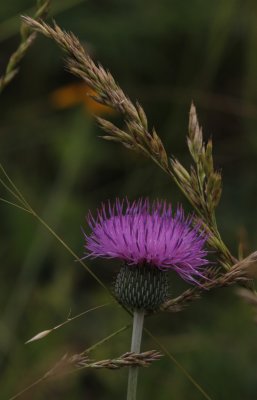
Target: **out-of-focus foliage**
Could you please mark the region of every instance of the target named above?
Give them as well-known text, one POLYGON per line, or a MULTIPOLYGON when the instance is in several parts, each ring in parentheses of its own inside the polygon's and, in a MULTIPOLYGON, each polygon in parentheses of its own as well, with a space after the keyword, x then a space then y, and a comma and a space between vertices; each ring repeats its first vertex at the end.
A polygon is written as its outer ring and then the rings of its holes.
MULTIPOLYGON (((132 98, 141 102, 169 152, 185 162, 189 161, 185 142, 190 101, 194 99, 205 134, 213 137, 216 166, 222 170, 224 185, 222 201, 217 211, 220 230, 233 253, 237 256, 238 240, 243 239, 246 251, 256 250, 257 238, 256 176, 257 164, 257 47, 256 2, 231 0, 185 2, 172 0, 91 0, 72 7, 72 0, 65 0, 66 10, 53 16, 61 26, 72 31, 82 39, 94 58, 110 69, 120 84, 132 98)), ((94 210, 103 200, 126 196, 132 199, 142 196, 165 197, 173 202, 182 201, 190 209, 173 183, 153 163, 117 145, 102 141, 91 112, 99 112, 76 93, 64 89, 74 87, 75 80, 63 68, 63 56, 53 43, 39 37, 23 61, 19 74, 1 96, 1 162, 33 206, 79 255, 83 256, 83 239, 80 226, 86 227, 85 217, 89 209, 94 210), (52 98, 55 93, 63 93, 71 107, 64 108, 52 98), (76 102, 66 96, 75 96, 76 102)), ((98 285, 73 259, 58 242, 28 214, 1 203, 0 256, 0 384, 1 398, 7 398, 44 373, 63 354, 82 350, 128 322, 130 318, 116 306, 99 310, 65 327, 39 342, 24 346, 24 342, 38 332, 62 322, 72 309, 72 315, 106 301, 106 295, 98 285)), ((257 395, 257 330, 250 308, 236 296, 233 287, 210 293, 182 313, 157 315, 147 320, 148 326, 214 399, 254 400, 257 395)), ((119 399, 125 397, 127 370, 117 371, 88 371, 42 385, 25 395, 25 399, 119 399)), ((139 398, 197 400, 202 397, 182 373, 166 357, 140 373, 139 398)), ((6 35, 6 20, 34 5, 33 0, 14 0, 0 3, 0 35, 6 39, 0 42, 0 73, 4 70, 7 60, 18 44, 18 35, 6 35)), ((92 356, 95 358, 118 356, 130 347, 129 331, 100 347, 92 356)), ((90 261, 90 266, 107 284, 111 284, 118 265, 111 262, 90 261)), ((183 284, 172 274, 172 289, 174 296, 184 288, 183 284)), ((151 349, 157 346, 145 337, 143 349, 151 349)), ((62 1, 53 0, 53 9, 60 9, 62 1)), ((8 197, 2 188, 0 197, 8 197)))

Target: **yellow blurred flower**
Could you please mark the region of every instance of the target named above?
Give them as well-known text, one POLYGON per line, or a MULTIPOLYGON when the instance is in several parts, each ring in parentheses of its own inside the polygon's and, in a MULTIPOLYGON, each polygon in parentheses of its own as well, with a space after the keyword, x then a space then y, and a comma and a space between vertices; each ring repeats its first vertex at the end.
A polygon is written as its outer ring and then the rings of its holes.
POLYGON ((112 108, 101 104, 95 101, 91 96, 97 96, 96 92, 92 89, 85 83, 74 83, 63 86, 57 89, 51 94, 50 99, 53 106, 58 109, 64 109, 72 107, 83 103, 85 109, 89 114, 94 115, 99 115, 114 114, 115 112, 112 108))

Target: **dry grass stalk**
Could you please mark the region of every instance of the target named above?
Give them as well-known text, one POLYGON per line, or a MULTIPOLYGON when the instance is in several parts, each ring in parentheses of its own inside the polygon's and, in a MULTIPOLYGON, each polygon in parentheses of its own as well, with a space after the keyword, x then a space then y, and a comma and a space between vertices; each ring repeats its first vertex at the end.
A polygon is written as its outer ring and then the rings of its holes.
MULTIPOLYGON (((248 276, 248 270, 250 266, 257 262, 257 251, 235 264, 229 271, 224 274, 222 274, 214 279, 210 279, 204 282, 201 287, 195 287, 187 290, 176 298, 166 301, 161 307, 161 311, 176 312, 180 311, 192 301, 198 299, 204 291, 209 290, 220 287, 229 286, 234 284, 239 283, 244 285, 249 282, 250 278, 248 276)), ((251 293, 251 300, 255 300, 257 305, 257 294, 247 289, 244 289, 251 293)))
POLYGON ((86 353, 76 354, 71 356, 65 355, 57 362, 53 368, 46 372, 43 379, 46 379, 58 375, 62 375, 72 371, 73 370, 79 370, 87 368, 100 369, 104 368, 114 370, 126 367, 134 366, 135 367, 148 367, 153 362, 159 360, 162 356, 162 354, 154 350, 141 353, 128 352, 117 358, 113 359, 108 359, 97 361, 91 360, 86 353))
POLYGON ((51 38, 67 53, 67 67, 70 72, 84 80, 98 94, 93 98, 100 103, 112 107, 122 115, 126 127, 122 129, 111 122, 101 118, 97 119, 99 124, 106 133, 105 139, 122 143, 127 148, 140 152, 149 157, 174 180, 195 209, 202 222, 204 227, 209 233, 209 243, 218 253, 220 264, 228 271, 237 261, 231 254, 220 237, 215 218, 215 209, 218 205, 221 194, 221 176, 219 172, 214 170, 211 139, 205 146, 203 140, 202 131, 199 125, 194 105, 191 106, 189 121, 188 147, 195 165, 188 171, 178 160, 169 158, 162 142, 154 129, 149 130, 147 118, 142 106, 138 103, 134 104, 125 94, 109 72, 104 69, 101 65, 94 62, 74 34, 63 31, 55 22, 52 27, 42 21, 37 21, 28 17, 23 17, 23 21, 32 29, 41 33, 47 37, 51 38))
POLYGON ((14 400, 18 398, 36 386, 45 382, 52 378, 65 375, 88 368, 99 369, 105 368, 115 370, 125 367, 135 366, 136 367, 146 367, 150 366, 152 362, 157 361, 162 357, 162 354, 154 350, 153 350, 142 353, 126 353, 119 357, 115 359, 109 359, 98 361, 94 361, 89 359, 87 351, 69 356, 66 354, 49 370, 40 378, 35 381, 30 385, 15 395, 10 398, 10 400, 14 400))
MULTIPOLYGON (((25 23, 22 23, 20 29, 21 41, 18 47, 15 52, 11 55, 4 73, 0 78, 0 94, 4 89, 13 79, 17 74, 19 70, 19 64, 25 55, 27 51, 34 41, 36 37, 36 33, 31 30, 25 23)), ((37 19, 45 18, 49 10, 50 0, 37 0, 37 9, 34 18, 37 19)))

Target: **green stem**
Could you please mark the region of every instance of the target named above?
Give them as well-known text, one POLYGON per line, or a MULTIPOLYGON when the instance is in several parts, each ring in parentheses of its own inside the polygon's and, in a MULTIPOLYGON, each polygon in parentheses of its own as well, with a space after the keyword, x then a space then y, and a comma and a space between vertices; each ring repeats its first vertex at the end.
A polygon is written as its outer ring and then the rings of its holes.
MULTIPOLYGON (((131 346, 131 352, 139 353, 140 351, 141 344, 142 334, 144 319, 144 311, 140 311, 136 310, 134 311, 133 322, 133 328, 131 346)), ((128 384, 127 396, 127 400, 136 400, 137 385, 138 371, 138 367, 130 367, 129 369, 128 384)))

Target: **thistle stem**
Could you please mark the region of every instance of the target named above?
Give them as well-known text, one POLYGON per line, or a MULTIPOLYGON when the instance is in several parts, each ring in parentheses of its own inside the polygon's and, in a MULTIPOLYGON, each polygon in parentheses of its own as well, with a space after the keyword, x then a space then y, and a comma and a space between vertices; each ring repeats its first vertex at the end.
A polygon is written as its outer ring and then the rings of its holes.
MULTIPOLYGON (((139 353, 140 351, 141 344, 142 334, 144 319, 144 311, 140 310, 141 311, 137 310, 134 311, 133 322, 133 328, 131 346, 131 352, 139 353)), ((130 367, 129 370, 128 383, 127 396, 127 400, 136 400, 137 387, 138 371, 138 367, 130 367)))

